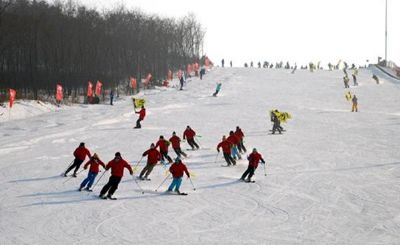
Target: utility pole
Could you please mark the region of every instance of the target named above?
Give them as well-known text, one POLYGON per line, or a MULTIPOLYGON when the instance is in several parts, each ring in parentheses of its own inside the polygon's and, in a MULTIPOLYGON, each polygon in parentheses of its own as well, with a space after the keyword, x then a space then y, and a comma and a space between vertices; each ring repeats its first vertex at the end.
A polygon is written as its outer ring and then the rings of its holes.
POLYGON ((387 53, 387 0, 386 0, 385 13, 385 66, 388 66, 387 53))

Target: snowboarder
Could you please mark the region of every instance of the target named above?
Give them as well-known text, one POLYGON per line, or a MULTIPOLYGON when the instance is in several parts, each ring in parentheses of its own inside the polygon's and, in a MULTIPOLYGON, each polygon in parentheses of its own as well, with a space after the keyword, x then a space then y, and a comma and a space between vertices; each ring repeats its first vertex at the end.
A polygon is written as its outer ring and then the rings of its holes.
POLYGON ((254 148, 251 154, 248 156, 249 164, 247 169, 243 174, 240 179, 241 180, 247 182, 252 182, 252 180, 251 179, 254 174, 255 171, 258 166, 260 160, 264 165, 265 163, 265 162, 262 156, 257 152, 256 148, 254 148), (247 176, 247 180, 246 178, 247 176))
POLYGON ((352 100, 352 112, 358 112, 358 99, 354 93, 352 100))
POLYGON ((115 154, 115 158, 109 162, 108 163, 106 167, 106 171, 107 170, 111 168, 111 175, 108 182, 102 189, 100 193, 99 197, 103 199, 107 199, 116 200, 116 198, 112 197, 115 192, 116 191, 121 180, 123 176, 124 168, 128 169, 130 173, 130 175, 133 175, 133 171, 130 165, 123 159, 122 158, 120 152, 116 152, 115 154), (107 196, 105 196, 107 192, 108 192, 107 196))
POLYGON ((273 123, 272 134, 275 134, 276 129, 279 133, 279 134, 283 134, 282 133, 283 128, 280 125, 280 121, 278 116, 279 112, 280 111, 276 110, 271 112, 271 120, 273 123))
POLYGON ((168 140, 171 142, 172 146, 172 147, 177 155, 179 157, 184 156, 182 157, 187 157, 186 153, 185 153, 181 150, 180 143, 181 139, 177 136, 176 137, 176 133, 175 130, 172 134, 172 137, 168 140))
POLYGON ((113 105, 114 93, 114 92, 112 89, 110 92, 110 105, 113 105))
POLYGON ((99 165, 103 166, 104 170, 106 168, 105 164, 101 161, 96 153, 94 153, 91 159, 84 165, 84 169, 88 169, 87 168, 90 164, 90 169, 89 169, 87 178, 84 179, 81 184, 79 190, 80 192, 86 185, 88 186, 84 189, 87 191, 91 191, 89 192, 93 191, 90 189, 99 171, 99 165))
POLYGON ((353 79, 354 86, 358 86, 357 80, 358 70, 357 68, 354 68, 353 73, 352 75, 353 79))
POLYGON ((245 153, 247 151, 244 145, 244 139, 243 141, 244 135, 244 134, 239 126, 236 127, 235 135, 239 140, 238 149, 240 153, 245 153))
POLYGON ((349 79, 347 75, 346 74, 343 78, 343 80, 345 88, 349 88, 349 79))
POLYGON ((227 140, 231 142, 232 143, 231 150, 231 154, 232 158, 236 160, 237 159, 241 160, 241 156, 238 151, 238 147, 237 145, 239 144, 239 140, 235 135, 233 131, 230 131, 227 140))
POLYGON ((143 157, 147 155, 147 163, 146 165, 140 173, 139 178, 139 179, 144 180, 149 180, 148 177, 149 175, 152 171, 154 167, 158 162, 161 158, 160 152, 156 149, 154 143, 152 143, 150 147, 150 149, 146 150, 142 155, 143 157))
POLYGON ((184 173, 186 174, 188 178, 190 178, 190 174, 187 169, 186 165, 183 163, 179 157, 177 157, 174 162, 169 169, 169 170, 173 177, 173 180, 168 189, 167 192, 170 192, 174 190, 177 194, 182 195, 186 195, 186 193, 181 193, 180 190, 179 191, 182 182, 182 178, 184 173))
POLYGON ((226 139, 226 138, 225 134, 222 138, 222 140, 217 146, 217 151, 220 152, 219 148, 222 148, 223 152, 223 154, 224 158, 227 163, 227 166, 234 165, 236 165, 236 161, 232 158, 231 153, 231 151, 232 143, 226 139))
POLYGON ((163 136, 161 135, 155 146, 155 148, 159 147, 160 152, 161 156, 161 161, 163 162, 165 161, 164 157, 165 158, 167 159, 169 163, 172 163, 172 159, 171 158, 168 154, 168 148, 170 143, 166 140, 165 140, 163 136))
POLYGON ((136 126, 133 128, 141 128, 141 123, 140 123, 143 119, 144 121, 144 119, 146 115, 146 110, 144 106, 144 105, 140 108, 142 109, 138 112, 135 111, 136 114, 139 114, 139 117, 137 121, 136 122, 136 126))
POLYGON ((216 90, 214 94, 213 92, 213 96, 216 97, 220 90, 222 85, 222 83, 217 83, 216 90))
POLYGON ((81 142, 78 148, 76 148, 73 154, 75 158, 73 164, 65 171, 64 176, 65 177, 67 177, 68 172, 75 168, 74 172, 72 176, 77 178, 76 174, 79 168, 87 156, 90 158, 91 158, 91 156, 90 151, 86 148, 85 147, 85 143, 83 142, 81 142))
POLYGON ((183 138, 185 141, 185 138, 190 146, 191 146, 192 150, 199 149, 199 147, 197 143, 195 142, 194 138, 196 135, 195 131, 188 126, 187 127, 183 134, 183 138))

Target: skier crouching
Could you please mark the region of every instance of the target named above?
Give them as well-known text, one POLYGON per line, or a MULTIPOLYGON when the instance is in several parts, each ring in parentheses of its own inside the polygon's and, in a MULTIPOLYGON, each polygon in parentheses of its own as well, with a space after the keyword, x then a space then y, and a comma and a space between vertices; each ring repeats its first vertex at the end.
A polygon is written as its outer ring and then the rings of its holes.
POLYGON ((252 182, 252 180, 251 179, 254 174, 255 171, 258 166, 260 159, 262 163, 265 164, 265 162, 261 155, 257 151, 255 147, 252 152, 248 157, 249 163, 247 170, 245 171, 240 179, 241 180, 247 182, 252 182), (247 180, 246 178, 247 176, 247 180))
POLYGON ((183 163, 179 157, 177 157, 174 162, 169 169, 169 170, 173 177, 173 180, 169 187, 167 191, 170 192, 174 190, 177 194, 182 195, 186 195, 186 193, 181 193, 180 190, 179 191, 182 181, 183 173, 185 173, 186 174, 188 178, 190 178, 190 174, 187 169, 186 165, 183 163))

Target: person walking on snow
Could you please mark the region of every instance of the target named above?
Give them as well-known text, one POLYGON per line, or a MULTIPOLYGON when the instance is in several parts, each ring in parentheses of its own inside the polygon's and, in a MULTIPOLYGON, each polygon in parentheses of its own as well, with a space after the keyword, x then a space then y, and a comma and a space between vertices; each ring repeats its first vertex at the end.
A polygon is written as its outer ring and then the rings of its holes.
POLYGON ((183 73, 182 76, 180 78, 180 90, 183 90, 184 82, 185 82, 183 73))
POLYGON ((144 121, 144 119, 146 115, 146 110, 144 106, 144 105, 140 108, 142 109, 138 112, 135 111, 136 114, 139 114, 139 117, 137 121, 136 122, 136 127, 134 128, 141 128, 141 123, 140 123, 143 119, 144 121))
POLYGON ((91 158, 91 156, 90 151, 86 148, 85 147, 85 143, 83 142, 81 142, 79 146, 74 152, 73 154, 75 158, 73 163, 66 171, 65 170, 64 177, 67 177, 68 172, 75 168, 74 172, 72 176, 77 178, 76 174, 79 168, 87 156, 90 158, 91 158))
POLYGON ((113 105, 114 93, 114 92, 111 88, 110 95, 110 105, 113 105))
POLYGON ((358 99, 354 93, 352 100, 352 112, 358 112, 358 99))
POLYGON ((142 155, 143 157, 147 155, 147 163, 146 165, 140 173, 139 178, 139 179, 144 180, 149 180, 148 177, 149 175, 152 171, 154 167, 158 162, 161 158, 160 152, 156 149, 154 144, 152 143, 150 147, 150 149, 146 150, 142 155))
POLYGON ((180 192, 180 187, 182 182, 182 178, 184 173, 186 174, 188 178, 190 178, 190 174, 187 169, 186 165, 183 163, 179 157, 177 157, 174 162, 169 169, 169 170, 173 177, 173 180, 169 187, 167 191, 170 192, 174 190, 177 194, 184 195, 186 194, 180 192))
POLYGON ((217 146, 217 151, 220 152, 219 148, 222 148, 223 152, 223 154, 224 158, 227 163, 227 166, 234 165, 236 165, 236 161, 233 159, 231 155, 231 151, 232 143, 226 139, 226 138, 225 134, 222 138, 222 140, 217 146))
POLYGON ((226 139, 232 143, 231 152, 231 154, 232 158, 236 160, 237 159, 241 160, 241 156, 238 151, 238 146, 237 146, 239 143, 239 139, 235 136, 233 131, 230 131, 229 135, 230 136, 226 139))
POLYGON ((186 158, 187 157, 186 153, 184 153, 181 149, 180 145, 181 139, 177 136, 175 130, 172 135, 174 135, 169 139, 170 143, 171 141, 172 147, 177 155, 177 156, 181 158, 182 156, 186 158))
POLYGON ((347 75, 343 77, 343 80, 345 88, 349 88, 349 79, 347 75))
POLYGON ((260 161, 264 164, 265 164, 265 162, 261 155, 257 151, 255 147, 252 152, 248 157, 249 164, 247 169, 243 174, 240 179, 240 180, 248 182, 249 182, 253 181, 251 179, 260 161), (247 176, 247 180, 246 178, 247 176))
POLYGON ((183 138, 185 141, 185 138, 190 146, 191 146, 192 150, 199 149, 199 147, 197 143, 195 142, 194 138, 196 135, 195 131, 188 126, 187 127, 183 134, 183 138))
POLYGON ((239 126, 236 127, 235 135, 239 140, 238 148, 240 153, 245 153, 247 151, 244 145, 244 134, 239 126))
POLYGON ((171 162, 172 164, 172 160, 171 158, 168 154, 168 148, 170 143, 166 140, 165 140, 163 136, 161 135, 155 146, 155 148, 159 147, 160 152, 161 156, 161 160, 162 162, 166 161, 163 159, 166 158, 170 164, 171 162))
POLYGON ((353 74, 352 74, 354 86, 358 86, 357 77, 358 73, 358 69, 356 68, 354 68, 353 74))
POLYGON ((110 169, 111 167, 111 175, 108 182, 102 189, 99 196, 100 198, 105 199, 107 198, 112 200, 116 200, 116 198, 112 197, 115 192, 118 188, 118 186, 123 176, 124 168, 128 169, 130 173, 130 175, 133 175, 133 171, 130 165, 123 159, 122 158, 120 153, 116 151, 115 156, 115 158, 109 162, 106 166, 106 170, 110 169))
POLYGON ((86 168, 90 165, 88 176, 84 179, 80 185, 79 191, 80 191, 84 188, 84 190, 92 192, 91 191, 93 190, 90 189, 93 184, 96 177, 99 171, 99 165, 103 166, 104 170, 106 168, 105 164, 101 161, 96 153, 94 153, 90 160, 84 165, 84 169, 88 169, 86 168), (85 189, 84 187, 86 186, 87 184, 87 187, 85 189))
POLYGON ((217 83, 216 90, 213 94, 213 95, 215 98, 221 89, 222 83, 217 83))

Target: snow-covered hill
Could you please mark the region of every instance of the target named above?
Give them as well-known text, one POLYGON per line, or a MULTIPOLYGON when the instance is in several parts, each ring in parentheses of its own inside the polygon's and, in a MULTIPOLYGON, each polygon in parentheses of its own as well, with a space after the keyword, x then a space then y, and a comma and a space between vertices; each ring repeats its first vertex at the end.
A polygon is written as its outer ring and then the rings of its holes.
MULTIPOLYGON (((360 70, 359 86, 349 88, 359 99, 359 113, 351 113, 351 104, 345 100, 341 71, 317 71, 313 73, 300 70, 293 74, 284 70, 229 68, 216 68, 202 79, 192 78, 183 92, 175 89, 147 91, 143 96, 147 101, 147 115, 141 130, 133 129, 136 119, 129 96, 122 98, 113 105, 87 105, 67 107, 22 120, 3 121, 0 126, 0 244, 324 244, 397 244, 400 240, 400 133, 400 85, 388 81, 376 86, 368 70, 360 70), (197 138, 203 149, 189 152, 190 157, 184 161, 193 175, 194 191, 189 181, 184 179, 182 188, 189 196, 166 195, 154 191, 166 176, 166 169, 159 164, 151 175, 152 181, 139 182, 146 194, 142 194, 127 171, 116 193, 117 201, 97 199, 100 189, 108 179, 108 171, 91 194, 76 191, 87 172, 83 172, 76 178, 69 179, 59 176, 73 159, 72 153, 82 140, 92 153, 97 152, 102 160, 109 162, 117 151, 132 164, 136 164, 145 150, 162 135, 169 138, 174 130, 180 135, 188 124, 202 137, 197 138), (248 149, 257 148, 267 162, 265 177, 263 166, 258 167, 254 179, 256 183, 248 184, 236 181, 248 166, 245 160, 239 161, 237 166, 229 168, 221 167, 224 162, 220 154, 215 164, 217 153, 215 148, 220 138, 239 125, 245 133, 245 144, 248 149), (287 131, 282 135, 270 135, 268 130, 272 128, 268 111, 275 108, 291 113, 293 118, 283 125, 287 131), (211 97, 217 82, 223 82, 219 97, 211 97)), ((159 189, 164 191, 170 181, 159 189)))

